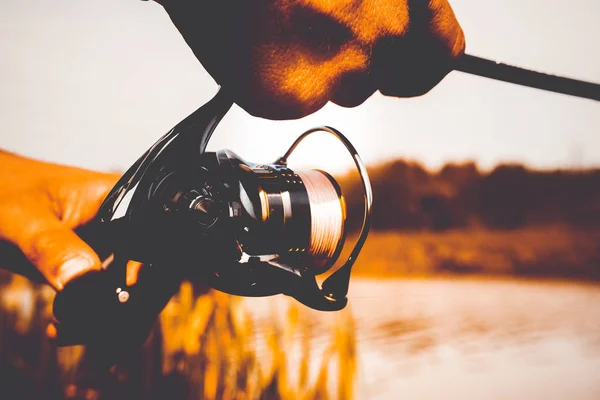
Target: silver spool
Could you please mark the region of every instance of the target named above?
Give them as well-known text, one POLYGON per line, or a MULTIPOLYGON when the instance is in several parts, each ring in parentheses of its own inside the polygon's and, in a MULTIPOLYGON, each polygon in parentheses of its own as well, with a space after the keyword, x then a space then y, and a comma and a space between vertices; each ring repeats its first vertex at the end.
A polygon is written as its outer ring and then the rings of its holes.
POLYGON ((297 175, 301 178, 307 193, 309 199, 311 219, 310 238, 308 254, 318 259, 329 260, 335 255, 344 236, 345 206, 339 187, 332 177, 324 172, 317 170, 309 170, 305 171, 296 171, 297 175))

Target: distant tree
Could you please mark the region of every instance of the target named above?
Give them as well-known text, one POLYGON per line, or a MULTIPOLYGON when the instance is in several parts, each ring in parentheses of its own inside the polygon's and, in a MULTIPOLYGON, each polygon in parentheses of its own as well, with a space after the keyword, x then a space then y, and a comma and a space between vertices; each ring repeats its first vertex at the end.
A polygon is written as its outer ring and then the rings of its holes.
MULTIPOLYGON (((519 164, 501 164, 487 174, 481 172, 474 162, 460 164, 452 163, 446 165, 436 173, 429 172, 419 163, 397 160, 385 164, 369 168, 374 195, 372 228, 378 230, 440 230, 481 225, 494 229, 512 229, 533 225, 563 224, 578 227, 600 227, 600 170, 596 169, 571 171, 567 170, 545 171, 530 170, 519 164)), ((340 179, 345 193, 349 215, 361 215, 363 208, 362 188, 357 176, 349 175, 340 179)), ((361 219, 351 218, 348 225, 352 229, 358 229, 361 219)))

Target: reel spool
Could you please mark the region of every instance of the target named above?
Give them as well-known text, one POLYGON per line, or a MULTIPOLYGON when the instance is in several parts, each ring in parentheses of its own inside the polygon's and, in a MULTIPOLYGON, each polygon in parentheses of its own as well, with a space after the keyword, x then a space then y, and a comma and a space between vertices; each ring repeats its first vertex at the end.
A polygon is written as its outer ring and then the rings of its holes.
POLYGON ((295 171, 283 164, 249 164, 242 161, 229 151, 223 151, 218 154, 219 162, 230 163, 238 175, 239 193, 239 204, 236 198, 231 200, 231 207, 241 209, 243 216, 230 215, 239 223, 238 243, 247 257, 260 257, 278 261, 293 268, 300 268, 317 274, 328 270, 337 259, 344 243, 345 235, 344 227, 346 216, 345 204, 340 187, 333 177, 326 172, 318 170, 295 171))

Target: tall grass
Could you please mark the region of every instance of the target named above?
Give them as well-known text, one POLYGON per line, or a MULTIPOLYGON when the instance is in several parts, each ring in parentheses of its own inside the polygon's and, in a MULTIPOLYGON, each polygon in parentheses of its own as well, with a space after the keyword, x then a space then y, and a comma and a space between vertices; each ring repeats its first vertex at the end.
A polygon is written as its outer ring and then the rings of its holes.
POLYGON ((190 283, 184 283, 180 291, 167 306, 161 316, 165 353, 164 374, 179 373, 187 376, 190 382, 197 382, 192 389, 192 398, 213 399, 351 399, 353 394, 353 379, 355 372, 356 347, 351 314, 347 312, 334 316, 338 319, 333 325, 325 351, 321 354, 312 353, 310 342, 314 335, 309 317, 304 307, 294 302, 286 301, 287 309, 283 320, 273 313, 268 324, 261 324, 253 318, 240 298, 213 291, 194 300, 190 283), (299 357, 294 357, 293 349, 299 349, 299 357), (316 364, 316 371, 311 371, 312 364, 316 364), (311 380, 311 372, 317 377, 311 380), (333 380, 335 391, 331 390, 333 380))
MULTIPOLYGON (((134 395, 138 398, 199 399, 353 399, 356 368, 356 342, 353 319, 349 310, 330 315, 334 320, 325 333, 313 323, 310 310, 294 301, 279 297, 268 301, 278 305, 264 318, 259 318, 250 310, 243 299, 211 290, 198 296, 190 283, 185 282, 160 315, 157 327, 146 344, 145 353, 155 352, 159 358, 145 355, 131 364, 139 371, 131 376, 139 381, 139 392, 116 393, 114 384, 105 394, 101 388, 90 390, 77 381, 78 371, 86 366, 85 348, 78 346, 57 349, 44 333, 51 316, 52 291, 45 287, 37 286, 18 276, 12 276, 0 289, 0 398, 110 398, 134 395), (145 364, 159 362, 158 375, 153 367, 145 364)), ((112 372, 115 382, 127 379, 117 367, 112 372)))

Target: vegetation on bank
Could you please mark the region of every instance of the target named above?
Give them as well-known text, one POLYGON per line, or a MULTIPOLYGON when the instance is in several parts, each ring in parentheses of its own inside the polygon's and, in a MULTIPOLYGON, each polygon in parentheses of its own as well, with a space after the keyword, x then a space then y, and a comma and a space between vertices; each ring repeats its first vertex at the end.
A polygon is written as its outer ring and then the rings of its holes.
POLYGON ((0 285, 0 399, 94 399, 127 400, 135 398, 154 400, 237 399, 302 400, 353 399, 356 370, 356 341, 353 316, 348 309, 337 313, 328 332, 316 331, 323 328, 315 325, 305 307, 285 298, 278 299, 279 309, 271 309, 260 320, 237 297, 210 290, 195 295, 193 285, 185 282, 160 315, 153 331, 141 352, 133 352, 126 365, 119 365, 100 376, 94 370, 94 357, 81 346, 59 348, 46 334, 46 327, 51 318, 51 308, 54 292, 47 286, 32 283, 21 276, 0 272, 2 279, 0 285), (317 337, 321 346, 313 347, 317 337))
MULTIPOLYGON (((448 230, 465 229, 509 230, 557 225, 581 229, 600 228, 600 169, 539 171, 516 164, 500 165, 488 172, 481 171, 474 163, 448 164, 438 171, 427 171, 419 163, 398 160, 369 168, 374 197, 372 226, 374 230, 426 231, 441 232, 448 230)), ((348 215, 361 215, 363 207, 362 187, 356 173, 339 178, 348 206, 348 215)), ((350 220, 351 227, 356 228, 361 219, 350 220)))
POLYGON ((440 232, 372 232, 367 241, 353 271, 355 276, 419 276, 437 274, 476 274, 524 277, 550 277, 600 281, 600 229, 578 229, 562 226, 551 226, 508 230, 465 229, 440 232))

